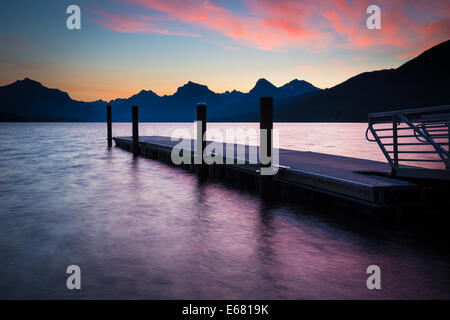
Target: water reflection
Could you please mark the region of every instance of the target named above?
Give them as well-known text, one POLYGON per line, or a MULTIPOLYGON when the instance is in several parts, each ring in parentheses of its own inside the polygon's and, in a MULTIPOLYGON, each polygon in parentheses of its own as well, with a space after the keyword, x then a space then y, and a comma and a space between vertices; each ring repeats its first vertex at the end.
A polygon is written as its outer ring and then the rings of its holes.
MULTIPOLYGON (((0 298, 131 298, 202 299, 351 298, 450 298, 448 249, 426 241, 428 234, 385 226, 381 223, 347 220, 348 212, 342 209, 317 208, 311 205, 291 205, 284 203, 263 203, 255 193, 216 181, 200 179, 196 174, 153 160, 141 158, 119 149, 105 149, 104 124, 0 124, 0 205, 0 298), (65 269, 70 264, 80 265, 83 276, 81 293, 65 290, 65 269), (367 290, 365 269, 371 263, 382 267, 382 290, 377 292, 367 290)), ((169 131, 175 125, 159 124, 148 130, 169 131)), ((339 130, 356 131, 346 125, 339 130)), ((115 124, 115 131, 120 131, 120 124, 115 124)))

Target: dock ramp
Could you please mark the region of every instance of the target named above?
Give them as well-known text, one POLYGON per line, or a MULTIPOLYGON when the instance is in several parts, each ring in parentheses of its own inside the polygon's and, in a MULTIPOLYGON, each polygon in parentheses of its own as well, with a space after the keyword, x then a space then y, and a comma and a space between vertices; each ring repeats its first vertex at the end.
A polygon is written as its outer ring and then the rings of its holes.
POLYGON ((450 141, 450 105, 375 113, 368 114, 368 127, 366 133, 367 140, 377 143, 387 160, 391 168, 391 175, 399 177, 450 181, 449 145, 450 141))

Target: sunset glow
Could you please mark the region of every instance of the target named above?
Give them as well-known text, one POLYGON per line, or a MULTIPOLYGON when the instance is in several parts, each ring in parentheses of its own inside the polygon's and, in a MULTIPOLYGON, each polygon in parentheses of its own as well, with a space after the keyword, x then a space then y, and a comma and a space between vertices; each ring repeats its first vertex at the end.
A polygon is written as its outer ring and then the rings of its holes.
POLYGON ((15 4, 3 2, 0 6, 0 86, 28 77, 51 87, 56 87, 69 92, 72 98, 82 100, 110 99, 129 96, 143 89, 152 90, 160 95, 171 94, 180 86, 189 81, 207 84, 211 90, 218 92, 235 89, 246 92, 251 89, 257 79, 264 77, 276 85, 281 85, 295 78, 306 80, 321 88, 333 86, 360 72, 396 67, 428 48, 450 37, 449 1, 441 0, 430 1, 382 0, 377 1, 325 0, 312 1, 284 0, 203 1, 199 0, 153 0, 75 1, 82 11, 82 29, 69 31, 65 27, 66 1, 45 1, 26 5, 30 10, 24 10, 20 0, 15 4), (367 8, 371 3, 381 6, 382 30, 369 30, 366 26, 367 8))

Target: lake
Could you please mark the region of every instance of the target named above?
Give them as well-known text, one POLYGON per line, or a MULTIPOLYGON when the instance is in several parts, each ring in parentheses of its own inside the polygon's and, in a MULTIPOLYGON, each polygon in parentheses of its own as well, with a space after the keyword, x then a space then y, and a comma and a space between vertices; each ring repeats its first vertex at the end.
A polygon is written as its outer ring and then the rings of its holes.
MULTIPOLYGON (((348 219, 346 209, 324 209, 311 204, 265 203, 254 192, 215 181, 199 181, 196 175, 154 160, 137 157, 118 148, 108 149, 106 145, 106 125, 102 123, 0 123, 0 298, 76 299, 385 299, 450 298, 450 258, 447 248, 419 227, 407 228, 372 219, 348 219), (83 289, 70 291, 66 287, 66 267, 77 264, 81 269, 83 289), (377 264, 381 269, 382 290, 368 290, 366 286, 366 267, 377 264)), ((367 142, 364 137, 366 123, 289 123, 274 125, 280 132, 280 147, 385 161, 376 144, 367 142)), ((140 123, 140 135, 170 135, 174 129, 183 128, 193 131, 193 124, 140 123)), ((131 135, 131 123, 113 123, 113 136, 131 135)), ((229 127, 258 128, 256 124, 209 124, 209 128, 225 129, 229 127)))

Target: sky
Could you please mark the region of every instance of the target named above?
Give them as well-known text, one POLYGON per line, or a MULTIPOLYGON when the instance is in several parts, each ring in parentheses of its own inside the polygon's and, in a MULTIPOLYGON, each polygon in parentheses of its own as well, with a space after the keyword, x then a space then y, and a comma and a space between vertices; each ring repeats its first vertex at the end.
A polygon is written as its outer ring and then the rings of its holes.
POLYGON ((361 72, 397 67, 429 48, 450 38, 450 0, 314 0, 241 0, 70 0, 0 1, 0 85, 5 85, 26 77, 36 80, 47 86, 68 92, 73 99, 87 101, 126 98, 143 90, 151 90, 160 95, 173 94, 178 87, 190 81, 205 84, 216 93, 237 89, 247 93, 260 77, 280 86, 294 79, 305 80, 321 88, 331 87, 361 72), (81 30, 67 30, 67 7, 74 4, 81 8, 81 30), (381 29, 367 29, 367 6, 374 4, 381 8, 381 29))

